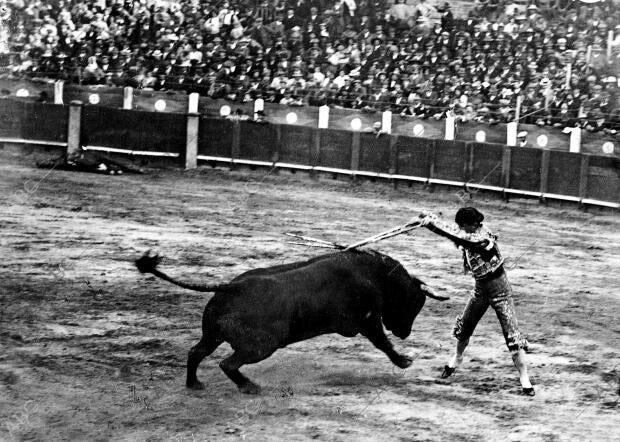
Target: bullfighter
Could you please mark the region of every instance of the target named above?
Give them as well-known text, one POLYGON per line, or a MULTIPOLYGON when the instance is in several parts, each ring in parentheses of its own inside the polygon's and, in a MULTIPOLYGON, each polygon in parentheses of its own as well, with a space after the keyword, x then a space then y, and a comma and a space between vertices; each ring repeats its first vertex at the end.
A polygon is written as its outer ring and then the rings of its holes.
POLYGON ((504 261, 497 244, 497 236, 483 225, 484 215, 472 206, 458 209, 454 220, 459 227, 458 230, 440 220, 431 213, 423 213, 417 221, 432 232, 449 239, 462 251, 465 271, 471 273, 475 281, 475 288, 466 305, 462 315, 457 318, 453 333, 457 340, 455 353, 445 366, 441 377, 446 378, 452 375, 463 360, 463 354, 478 323, 490 305, 495 311, 501 325, 506 344, 511 354, 515 366, 518 370, 523 393, 529 396, 535 396, 535 391, 529 378, 525 357, 525 350, 529 344, 519 329, 513 301, 512 290, 503 265, 504 261))

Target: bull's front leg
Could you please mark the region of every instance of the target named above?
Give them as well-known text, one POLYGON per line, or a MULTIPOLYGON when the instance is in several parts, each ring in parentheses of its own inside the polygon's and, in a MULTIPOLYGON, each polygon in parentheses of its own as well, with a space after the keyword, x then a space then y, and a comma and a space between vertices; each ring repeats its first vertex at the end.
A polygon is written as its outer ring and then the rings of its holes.
POLYGON ((384 352, 395 365, 403 369, 409 367, 412 363, 412 359, 405 355, 400 354, 394 350, 393 346, 384 332, 381 320, 378 318, 369 318, 362 328, 361 333, 371 341, 375 347, 384 352))

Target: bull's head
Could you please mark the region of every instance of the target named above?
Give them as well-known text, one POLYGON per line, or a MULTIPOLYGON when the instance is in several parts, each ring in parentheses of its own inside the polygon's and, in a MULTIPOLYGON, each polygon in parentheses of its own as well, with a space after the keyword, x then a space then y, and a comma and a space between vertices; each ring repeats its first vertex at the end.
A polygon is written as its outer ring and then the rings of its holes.
POLYGON ((410 275, 399 262, 395 261, 387 276, 386 291, 384 294, 383 305, 383 322, 386 328, 399 338, 404 339, 410 335, 413 322, 423 307, 427 296, 439 300, 445 300, 450 298, 435 295, 422 281, 417 278, 410 275))

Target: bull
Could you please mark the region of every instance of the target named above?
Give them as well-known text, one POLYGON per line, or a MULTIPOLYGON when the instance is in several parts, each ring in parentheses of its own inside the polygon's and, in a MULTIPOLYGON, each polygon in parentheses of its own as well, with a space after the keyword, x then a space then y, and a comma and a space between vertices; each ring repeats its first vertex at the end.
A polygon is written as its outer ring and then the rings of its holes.
POLYGON ((351 250, 323 255, 305 261, 247 271, 225 284, 199 284, 180 281, 165 274, 156 268, 161 258, 148 252, 135 262, 141 273, 149 273, 186 289, 215 293, 205 308, 202 319, 202 338, 188 353, 186 387, 193 389, 203 389, 205 385, 198 380, 196 372, 200 362, 224 342, 229 343, 234 352, 218 364, 224 373, 234 382, 242 393, 257 394, 261 388, 240 372, 239 367, 265 360, 279 348, 324 334, 336 333, 349 338, 361 333, 377 348, 385 353, 394 364, 403 369, 411 365, 412 359, 395 351, 382 326, 402 340, 410 335, 413 322, 421 310, 427 296, 441 301, 449 298, 435 295, 422 281, 410 275, 400 263, 386 255, 373 251, 351 250))

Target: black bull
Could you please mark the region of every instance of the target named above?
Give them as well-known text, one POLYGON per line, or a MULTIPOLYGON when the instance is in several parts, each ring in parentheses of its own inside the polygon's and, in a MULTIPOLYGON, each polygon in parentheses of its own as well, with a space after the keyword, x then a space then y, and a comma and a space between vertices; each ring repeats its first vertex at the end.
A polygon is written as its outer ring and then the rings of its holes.
POLYGON ((204 310, 202 322, 203 335, 200 341, 189 351, 186 386, 197 389, 205 388, 197 378, 196 371, 201 361, 224 342, 228 342, 235 352, 218 364, 224 372, 244 393, 257 393, 261 389, 238 370, 241 366, 265 360, 279 348, 323 334, 336 333, 351 338, 361 332, 398 367, 405 368, 411 365, 412 359, 396 352, 384 331, 383 326, 402 340, 410 335, 413 322, 425 303, 426 296, 442 300, 446 298, 433 295, 423 282, 411 276, 399 262, 381 253, 352 250, 324 255, 306 261, 247 271, 226 284, 216 285, 203 285, 177 281, 156 269, 160 257, 146 254, 135 262, 139 270, 150 273, 182 287, 203 292, 216 292, 204 310))

